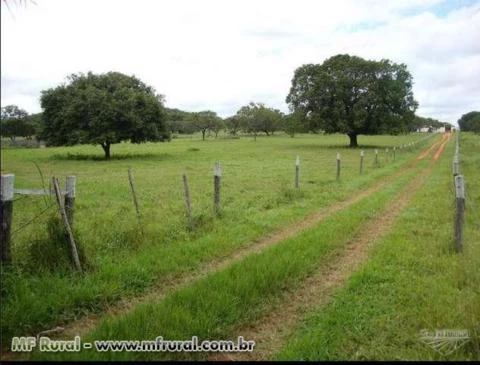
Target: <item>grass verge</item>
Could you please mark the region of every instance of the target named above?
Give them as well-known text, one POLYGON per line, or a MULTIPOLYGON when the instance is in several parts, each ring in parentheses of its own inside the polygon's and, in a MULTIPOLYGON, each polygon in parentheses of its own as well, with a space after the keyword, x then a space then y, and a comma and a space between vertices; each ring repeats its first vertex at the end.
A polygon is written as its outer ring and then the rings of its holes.
POLYGON ((477 209, 480 205, 480 187, 477 183, 480 178, 480 155, 474 151, 480 151, 480 138, 471 134, 461 134, 461 170, 466 179, 468 192, 465 234, 465 250, 463 255, 456 254, 453 249, 453 228, 454 194, 452 187, 451 162, 454 144, 449 144, 443 157, 428 182, 417 194, 408 208, 399 218, 390 234, 378 243, 373 251, 371 260, 364 268, 352 276, 345 288, 341 289, 326 307, 308 315, 291 337, 290 341, 275 359, 283 360, 480 360, 480 215, 477 209), (468 330, 471 338, 468 343, 450 354, 446 346, 438 352, 420 340, 421 331, 425 330, 431 334, 444 329, 468 330))

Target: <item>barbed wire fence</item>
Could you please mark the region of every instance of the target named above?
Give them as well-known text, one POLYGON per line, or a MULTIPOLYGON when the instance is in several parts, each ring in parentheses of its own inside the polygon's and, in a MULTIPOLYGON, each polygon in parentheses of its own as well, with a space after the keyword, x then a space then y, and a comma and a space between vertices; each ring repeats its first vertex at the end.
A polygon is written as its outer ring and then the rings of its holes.
POLYGON ((43 189, 14 189, 14 182, 15 176, 12 174, 1 174, 1 181, 0 208, 1 223, 0 232, 0 263, 6 266, 10 266, 12 262, 11 247, 12 238, 29 227, 33 223, 44 217, 57 206, 63 216, 64 214, 67 221, 63 224, 70 226, 73 222, 73 212, 75 197, 75 182, 76 180, 74 176, 68 176, 66 182, 66 191, 61 191, 56 188, 57 200, 52 199, 51 189, 46 189, 44 184, 43 175, 41 175, 42 179, 43 189), (33 196, 40 196, 44 197, 45 207, 39 211, 35 212, 32 218, 19 224, 21 225, 12 232, 13 208, 14 204, 23 201, 33 196), (65 199, 64 203, 59 199, 60 195, 64 195, 65 199), (15 194, 20 195, 18 198, 14 198, 15 194))

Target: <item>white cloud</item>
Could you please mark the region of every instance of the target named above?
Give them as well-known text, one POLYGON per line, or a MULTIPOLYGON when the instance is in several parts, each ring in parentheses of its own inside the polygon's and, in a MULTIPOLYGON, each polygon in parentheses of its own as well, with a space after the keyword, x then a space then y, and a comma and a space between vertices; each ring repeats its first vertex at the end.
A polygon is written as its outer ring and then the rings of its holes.
POLYGON ((321 63, 325 59, 338 53, 348 53, 374 59, 386 58, 407 64, 415 79, 414 92, 420 104, 419 114, 447 121, 456 121, 463 113, 480 108, 480 41, 480 2, 459 2, 457 10, 449 4, 448 14, 437 10, 446 3, 441 0, 415 1, 354 0, 328 1, 307 0, 285 1, 155 0, 101 0, 36 0, 36 5, 27 2, 27 7, 10 4, 11 15, 2 3, 1 40, 2 82, 2 104, 15 103, 32 112, 40 111, 39 101, 40 91, 64 81, 68 74, 81 71, 105 72, 113 70, 136 75, 166 96, 167 106, 190 110, 213 109, 223 116, 234 113, 240 106, 252 101, 263 102, 286 111, 285 100, 295 68, 305 63, 321 63))

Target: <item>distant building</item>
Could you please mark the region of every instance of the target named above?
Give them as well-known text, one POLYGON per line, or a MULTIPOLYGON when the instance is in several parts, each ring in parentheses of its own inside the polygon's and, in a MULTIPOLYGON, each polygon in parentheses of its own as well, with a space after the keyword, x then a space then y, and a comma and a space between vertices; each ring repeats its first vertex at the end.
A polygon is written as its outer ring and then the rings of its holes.
POLYGON ((431 132, 431 128, 429 127, 421 127, 423 128, 418 128, 417 131, 418 132, 424 133, 431 132))

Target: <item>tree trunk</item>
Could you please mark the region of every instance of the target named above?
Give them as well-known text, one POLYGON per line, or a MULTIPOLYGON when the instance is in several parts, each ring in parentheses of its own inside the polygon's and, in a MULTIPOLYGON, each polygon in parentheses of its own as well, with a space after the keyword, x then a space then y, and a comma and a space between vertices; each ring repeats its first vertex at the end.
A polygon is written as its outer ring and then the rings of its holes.
POLYGON ((205 140, 205 136, 206 130, 204 130, 206 129, 202 130, 202 140, 205 140))
POLYGON ((111 156, 110 153, 110 146, 111 146, 109 142, 104 142, 106 143, 101 143, 101 145, 104 151, 105 155, 105 159, 108 160, 109 160, 111 156))
POLYGON ((357 138, 357 134, 355 134, 351 133, 353 134, 348 134, 348 135, 350 139, 350 143, 349 147, 358 147, 357 138))

